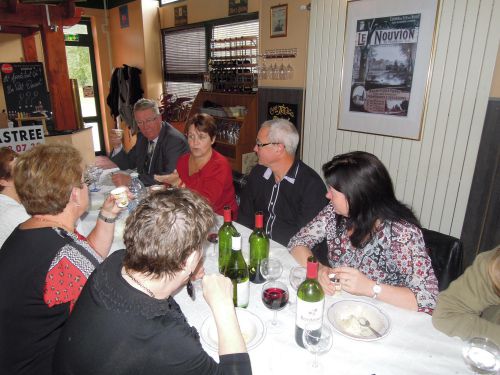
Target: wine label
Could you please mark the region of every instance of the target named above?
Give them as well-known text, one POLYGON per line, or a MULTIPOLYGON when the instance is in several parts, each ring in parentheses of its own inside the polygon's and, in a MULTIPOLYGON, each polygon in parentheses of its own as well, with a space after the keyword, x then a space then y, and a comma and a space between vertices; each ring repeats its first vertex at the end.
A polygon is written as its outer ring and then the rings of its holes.
POLYGON ((246 281, 241 283, 237 283, 237 307, 246 307, 248 306, 249 298, 249 282, 248 280, 246 281))
POLYGON ((297 297, 297 304, 296 325, 302 329, 304 329, 307 324, 311 324, 313 329, 318 329, 321 327, 323 314, 324 302, 324 298, 320 301, 316 302, 307 302, 297 297))

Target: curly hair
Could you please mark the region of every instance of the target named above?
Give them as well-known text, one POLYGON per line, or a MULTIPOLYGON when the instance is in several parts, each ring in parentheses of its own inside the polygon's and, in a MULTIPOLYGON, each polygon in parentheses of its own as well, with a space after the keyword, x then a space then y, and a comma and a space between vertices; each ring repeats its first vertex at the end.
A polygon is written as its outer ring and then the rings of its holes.
POLYGON ((82 187, 83 163, 80 153, 73 146, 65 144, 41 144, 22 154, 16 160, 14 179, 15 188, 22 204, 30 215, 42 215, 46 214, 55 215, 63 211, 70 199, 73 187, 82 187))
MULTIPOLYGON (((6 147, 2 147, 0 150, 0 179, 8 180, 12 178, 12 170, 11 163, 18 155, 16 152, 6 147)), ((0 192, 4 190, 4 186, 0 185, 0 192)))
POLYGON ((214 214, 208 202, 197 194, 187 189, 176 189, 156 192, 143 200, 127 219, 124 234, 124 241, 126 252, 123 263, 126 268, 150 275, 159 277, 165 274, 172 276, 177 272, 181 270, 185 262, 191 253, 201 249, 202 243, 206 240, 209 229, 214 225, 214 214))

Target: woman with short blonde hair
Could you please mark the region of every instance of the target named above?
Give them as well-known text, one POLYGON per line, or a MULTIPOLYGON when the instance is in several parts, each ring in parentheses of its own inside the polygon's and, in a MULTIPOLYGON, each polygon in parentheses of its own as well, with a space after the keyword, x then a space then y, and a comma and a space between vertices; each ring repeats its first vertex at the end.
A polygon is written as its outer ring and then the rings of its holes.
POLYGON ((21 202, 32 217, 19 225, 5 242, 0 252, 0 338, 0 373, 52 374, 52 357, 57 339, 84 285, 92 272, 108 253, 113 239, 115 219, 120 210, 111 196, 104 202, 95 228, 86 239, 75 231, 76 221, 87 209, 89 201, 89 191, 83 180, 83 163, 79 152, 70 145, 54 144, 37 146, 18 157, 14 170, 14 183, 21 202))

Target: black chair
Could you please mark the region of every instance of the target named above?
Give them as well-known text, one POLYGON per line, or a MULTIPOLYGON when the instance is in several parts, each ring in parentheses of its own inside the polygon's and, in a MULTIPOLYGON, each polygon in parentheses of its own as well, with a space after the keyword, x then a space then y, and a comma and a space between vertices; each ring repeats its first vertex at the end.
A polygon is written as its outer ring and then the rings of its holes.
POLYGON ((463 272, 463 249, 461 241, 454 237, 434 231, 428 229, 422 228, 423 237, 431 260, 434 271, 438 281, 438 286, 440 291, 445 290, 451 282, 460 276, 463 272))

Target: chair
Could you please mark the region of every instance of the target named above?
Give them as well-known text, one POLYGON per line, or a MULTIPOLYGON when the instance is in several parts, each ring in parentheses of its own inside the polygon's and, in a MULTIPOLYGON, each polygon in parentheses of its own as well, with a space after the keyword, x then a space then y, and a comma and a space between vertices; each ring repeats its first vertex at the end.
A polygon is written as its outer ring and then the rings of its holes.
POLYGON ((458 239, 454 237, 434 231, 428 229, 422 228, 422 232, 427 250, 430 257, 435 274, 438 281, 438 286, 440 291, 445 290, 451 282, 460 276, 463 272, 463 251, 462 242, 458 239))

